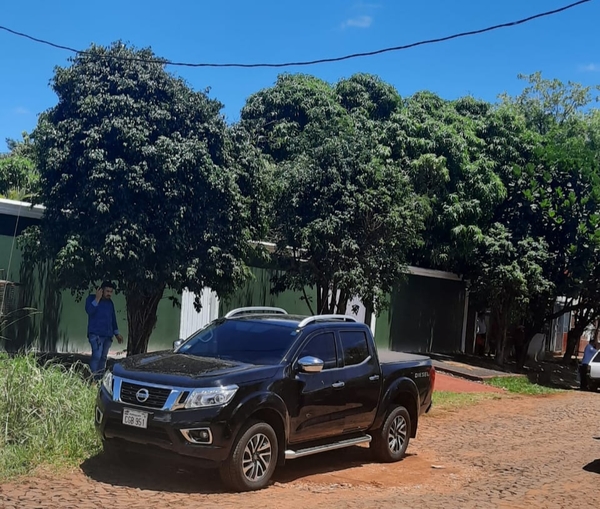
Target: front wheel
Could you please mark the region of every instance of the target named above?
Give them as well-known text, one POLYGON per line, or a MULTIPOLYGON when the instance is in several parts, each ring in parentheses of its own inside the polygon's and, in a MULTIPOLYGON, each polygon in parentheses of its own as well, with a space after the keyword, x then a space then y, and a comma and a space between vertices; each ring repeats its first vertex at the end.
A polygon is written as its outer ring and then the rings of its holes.
POLYGON ((390 463, 398 461, 403 458, 409 443, 411 430, 411 421, 409 413, 403 406, 393 406, 389 411, 382 427, 375 431, 371 445, 374 456, 377 461, 390 463))
POLYGON ((268 423, 254 421, 247 424, 233 446, 231 455, 221 467, 220 472, 223 483, 230 489, 239 492, 258 490, 267 486, 276 468, 278 455, 278 445, 276 433, 268 423))

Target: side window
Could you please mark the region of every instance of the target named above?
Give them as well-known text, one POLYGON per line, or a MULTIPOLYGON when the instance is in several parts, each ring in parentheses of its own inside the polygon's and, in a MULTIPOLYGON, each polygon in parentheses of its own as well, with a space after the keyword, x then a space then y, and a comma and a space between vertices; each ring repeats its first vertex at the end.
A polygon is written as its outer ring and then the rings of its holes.
POLYGON ((369 352, 367 338, 364 332, 360 331, 340 331, 340 335, 345 366, 349 366, 359 364, 364 361, 369 357, 369 352))
POLYGON ((337 367, 337 351, 334 333, 321 333, 309 340, 300 353, 299 358, 307 356, 312 356, 320 359, 324 361, 324 369, 331 369, 337 367))

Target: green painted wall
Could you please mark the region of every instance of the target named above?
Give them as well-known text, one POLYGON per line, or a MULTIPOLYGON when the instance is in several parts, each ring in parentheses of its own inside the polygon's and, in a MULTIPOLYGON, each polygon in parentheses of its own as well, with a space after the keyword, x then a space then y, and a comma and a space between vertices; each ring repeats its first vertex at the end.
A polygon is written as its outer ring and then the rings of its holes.
MULTIPOLYGON (((254 306, 266 306, 281 307, 291 314, 310 315, 309 309, 305 301, 301 299, 303 292, 286 291, 278 295, 273 295, 270 293, 271 283, 271 277, 282 272, 272 268, 262 268, 254 267, 252 269, 253 279, 249 281, 231 297, 227 299, 221 299, 220 306, 219 315, 222 316, 231 310, 239 307, 254 306)), ((307 295, 312 301, 314 307, 316 304, 316 291, 313 289, 307 289, 307 295)))
POLYGON ((400 351, 426 353, 430 352, 445 353, 457 352, 461 350, 463 320, 466 291, 464 282, 458 281, 413 275, 409 275, 406 280, 396 288, 391 297, 389 308, 380 314, 376 322, 376 341, 379 347, 400 351))
MULTIPOLYGON (((57 292, 53 283, 48 280, 47 271, 43 268, 34 268, 23 265, 21 252, 13 243, 13 236, 0 235, 0 267, 2 277, 14 282, 20 283, 18 311, 8 317, 2 335, 4 349, 15 350, 25 347, 33 347, 48 351, 89 352, 89 344, 86 337, 87 321, 83 300, 78 303, 68 290, 57 292)), ((159 307, 157 325, 152 335, 149 348, 153 350, 170 347, 179 336, 180 311, 168 298, 172 293, 166 293, 159 307)), ((124 295, 115 295, 114 300, 120 330, 127 339, 127 325, 124 295)), ((125 348, 126 344, 120 345, 114 340, 112 352, 125 348)))
MULTIPOLYGON (((413 275, 409 275, 403 283, 399 284, 389 299, 389 306, 380 313, 376 320, 375 339, 378 347, 400 351, 423 352, 453 352, 459 350, 461 346, 465 291, 464 282, 413 275)), ((230 299, 221 301, 220 317, 233 308, 248 306, 271 306, 282 307, 292 314, 308 315, 309 311, 299 292, 288 291, 276 296, 270 294, 270 280, 277 270, 270 268, 253 268, 254 279, 249 282, 230 299)), ((317 295, 313 289, 306 293, 315 300, 317 295)))

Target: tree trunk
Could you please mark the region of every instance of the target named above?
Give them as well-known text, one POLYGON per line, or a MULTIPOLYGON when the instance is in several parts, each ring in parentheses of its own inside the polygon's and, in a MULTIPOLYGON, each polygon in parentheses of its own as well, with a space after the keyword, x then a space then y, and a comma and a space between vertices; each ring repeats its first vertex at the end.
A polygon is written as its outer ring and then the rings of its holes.
POLYGON ((508 328, 506 324, 505 320, 502 320, 502 325, 498 339, 497 345, 496 358, 496 362, 499 366, 503 366, 506 360, 508 348, 507 333, 508 328))
POLYGON ((331 291, 328 308, 327 309, 326 314, 333 314, 336 312, 337 302, 337 283, 334 282, 331 291))
POLYGON ((127 289, 125 293, 128 324, 128 333, 127 356, 143 353, 147 352, 149 340, 157 321, 157 309, 164 292, 164 286, 156 289, 156 291, 148 293, 142 293, 134 286, 127 289))
POLYGON ((565 353, 563 357, 563 363, 568 364, 573 356, 585 329, 587 324, 581 323, 577 320, 574 328, 569 331, 567 337, 567 345, 565 353))
POLYGON ((341 291, 340 294, 338 301, 336 305, 335 313, 340 314, 346 314, 347 310, 347 306, 349 298, 348 293, 344 291, 341 291))
POLYGON ((372 300, 368 299, 366 301, 362 301, 365 307, 365 324, 370 326, 371 324, 371 317, 374 312, 374 305, 372 300))
POLYGON ((491 330, 492 334, 490 338, 488 333, 490 348, 495 348, 495 358, 496 362, 499 366, 503 366, 506 360, 507 346, 507 333, 508 325, 507 314, 504 307, 502 308, 495 308, 492 313, 492 325, 491 330))
POLYGON ((527 360, 527 354, 531 343, 533 339, 543 328, 543 322, 538 321, 526 322, 523 333, 523 344, 517 349, 516 354, 516 359, 517 367, 521 370, 523 369, 527 360))
POLYGON ((323 314, 327 312, 327 308, 329 303, 329 282, 325 282, 317 285, 317 314, 323 314))

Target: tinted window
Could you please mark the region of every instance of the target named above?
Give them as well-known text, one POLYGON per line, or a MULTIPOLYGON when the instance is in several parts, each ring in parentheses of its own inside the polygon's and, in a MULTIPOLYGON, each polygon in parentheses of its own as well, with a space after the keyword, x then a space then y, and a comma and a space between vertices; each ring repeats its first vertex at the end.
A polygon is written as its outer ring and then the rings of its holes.
POLYGON ((295 338, 296 332, 292 323, 288 324, 275 323, 265 320, 221 320, 201 330, 182 345, 178 352, 184 354, 216 358, 260 365, 279 363, 295 338))
POLYGON ((345 365, 347 366, 359 364, 369 357, 367 338, 364 332, 360 331, 341 331, 340 334, 345 365))
POLYGON ((312 356, 320 359, 324 361, 324 369, 329 369, 337 367, 337 353, 334 334, 332 333, 323 333, 311 338, 300 353, 299 358, 307 356, 312 356))

